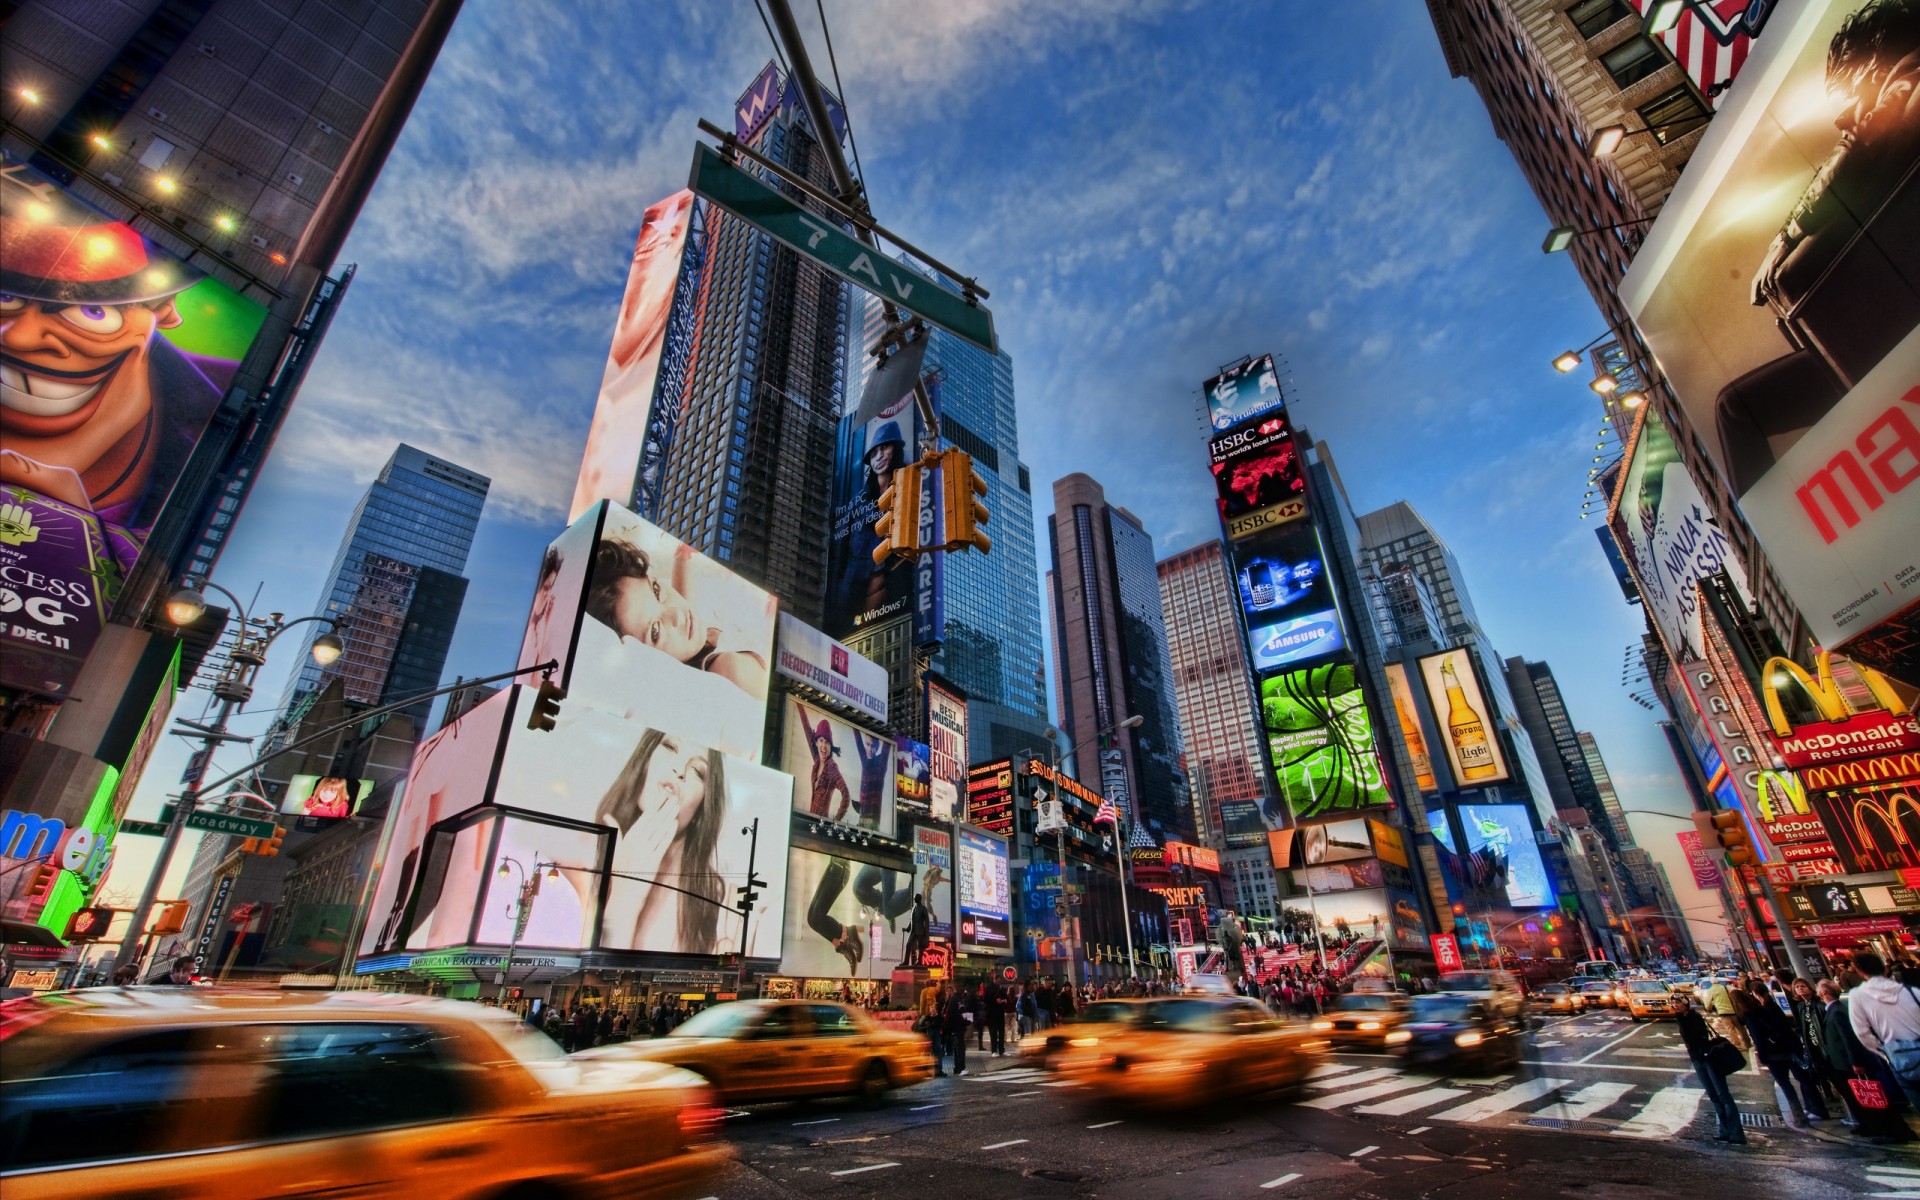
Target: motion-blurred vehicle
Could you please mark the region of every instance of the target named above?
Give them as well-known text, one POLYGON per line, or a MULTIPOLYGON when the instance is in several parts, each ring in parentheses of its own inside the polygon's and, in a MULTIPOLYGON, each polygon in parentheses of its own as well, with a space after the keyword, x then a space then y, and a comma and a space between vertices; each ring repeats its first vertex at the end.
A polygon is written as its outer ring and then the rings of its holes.
POLYGON ((1395 993, 1381 992, 1355 992, 1339 996, 1322 1016, 1311 1023, 1312 1029, 1325 1035, 1336 1046, 1359 1045, 1384 1049, 1408 1040, 1398 1026, 1405 1020, 1408 1009, 1408 998, 1395 993))
POLYGON ((1588 998, 1572 984, 1560 983, 1544 985, 1534 991, 1532 998, 1534 1003, 1555 1013, 1580 1014, 1588 1008, 1588 998))
POLYGON ((1021 1054, 1043 1069, 1054 1069, 1062 1053, 1071 1048, 1090 1049, 1099 1045, 1102 1040, 1124 1033, 1134 1022, 1146 1001, 1141 999, 1113 999, 1097 1001, 1082 1006, 1072 1021, 1035 1032, 1019 1042, 1021 1054))
POLYGON ((1586 980, 1578 984, 1580 994, 1585 998, 1590 1008, 1611 1008, 1616 1006, 1615 985, 1607 980, 1586 980))
POLYGON ((1478 993, 1438 993, 1414 997, 1404 1029, 1410 1036, 1403 1049, 1409 1066, 1431 1065, 1449 1070, 1464 1069, 1486 1073, 1515 1066, 1522 1060, 1523 1029, 1522 1022, 1499 1012, 1478 993))
POLYGON ((1658 980, 1630 980, 1625 987, 1625 1007, 1631 1020, 1637 1022, 1643 1019, 1669 1019, 1673 1016, 1670 1005, 1673 994, 1666 984, 1658 980))
POLYGON ((890 1089, 915 1084, 931 1077, 935 1066, 925 1037, 885 1030, 863 1012, 848 1005, 817 1001, 745 1001, 715 1005, 697 1014, 662 1038, 603 1046, 575 1053, 574 1059, 590 1062, 650 1061, 668 1063, 703 1077, 727 1104, 852 1094, 876 1102, 890 1089))
POLYGON ((1489 970, 1467 970, 1444 973, 1438 979, 1437 992, 1472 995, 1502 1017, 1518 1022, 1524 1015, 1526 1000, 1519 982, 1512 973, 1505 970, 1493 969, 1489 970))
POLYGON ((1226 1099, 1287 1091, 1301 1086, 1326 1054, 1328 1039, 1305 1024, 1284 1022, 1257 1000, 1234 996, 1186 996, 1145 1001, 1135 1022, 1123 1033, 1087 1047, 1069 1046, 1057 1060, 1062 1076, 1083 1084, 1090 1099, 1146 1108, 1181 1109, 1226 1099))
POLYGON ((1663 980, 1670 993, 1675 993, 1691 997, 1695 989, 1695 984, 1692 978, 1677 976, 1667 976, 1663 980))
POLYGON ((723 1114, 699 1078, 662 1064, 581 1064, 507 1013, 468 1003, 375 993, 297 993, 98 988, 9 1002, 0 1006, 0 1189, 8 1200, 292 1196, 491 1199, 508 1195, 677 1197, 704 1194, 730 1154, 716 1139, 723 1114))

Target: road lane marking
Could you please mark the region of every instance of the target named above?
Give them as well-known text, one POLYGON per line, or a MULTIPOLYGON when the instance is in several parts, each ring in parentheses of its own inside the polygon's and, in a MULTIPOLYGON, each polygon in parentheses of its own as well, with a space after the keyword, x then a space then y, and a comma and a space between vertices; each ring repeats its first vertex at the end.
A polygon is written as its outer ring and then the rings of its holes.
POLYGON ((1403 1076, 1397 1079, 1382 1082, 1348 1092, 1330 1095, 1302 1102, 1302 1106, 1329 1110, 1420 1087, 1435 1082, 1432 1077, 1420 1076, 1403 1076))
POLYGON ((1074 1082, 1066 1082, 1052 1082, 1042 1083, 1038 1086, 1055 1088, 1068 1087, 1076 1087, 1081 1085, 1074 1082))
POLYGON ((1282 1176, 1278 1178, 1259 1185, 1263 1189, 1269 1190, 1274 1189, 1301 1178, 1301 1173, 1293 1172, 1282 1176))
POLYGON ((883 1163, 829 1172, 833 1177, 845 1176, 879 1170, 899 1167, 901 1164, 894 1162, 883 1163))
POLYGON ((1343 1075, 1336 1078, 1319 1080, 1309 1079, 1309 1086, 1325 1088, 1339 1087, 1392 1077, 1400 1074, 1400 1068, 1377 1068, 1360 1072, 1352 1075, 1343 1075))
POLYGON ((837 1123, 841 1118, 823 1118, 791 1122, 795 1126, 806 1126, 830 1123, 837 1123))
POLYGON ((980 1149, 984 1151, 991 1150, 995 1150, 1028 1143, 1029 1139, 1022 1138, 1009 1140, 981 1146, 980 1149))
POLYGON ((1121 1124, 1122 1120, 1117 1119, 1087 1126, 1086 1128, 1090 1130, 1094 1130, 1107 1128, 1121 1124))
POLYGON ((1431 1127, 1424 1125, 1406 1131, 1409 1136, 1415 1136, 1429 1131, 1431 1127))
POLYGON ((1349 1158, 1358 1158, 1363 1157, 1379 1149, 1378 1145, 1370 1145, 1361 1148, 1349 1154, 1349 1158))
POLYGON ((1018 1098, 1029 1097, 1044 1094, 1038 1090, 1031 1090, 1023 1092, 1010 1094, 1007 1098, 1018 1098))
POLYGON ((1443 1112, 1431 1115, 1430 1119, 1463 1122, 1476 1122, 1541 1098, 1569 1084, 1570 1080, 1546 1077, 1526 1081, 1443 1112))
POLYGON ((1612 1135, 1649 1139, 1666 1139, 1676 1136, 1693 1122, 1705 1097, 1705 1091, 1699 1088, 1669 1087, 1660 1090, 1632 1117, 1620 1127, 1611 1131, 1612 1135))
POLYGON ((944 1106, 942 1101, 913 1107, 908 1111, 917 1112, 944 1106))
POLYGON ((1436 1087, 1384 1101, 1378 1104, 1357 1108, 1354 1112, 1371 1115, 1403 1116, 1418 1110, 1467 1094, 1467 1089, 1447 1087, 1436 1087))
POLYGON ((1571 1095, 1564 1100, 1541 1109, 1532 1114, 1533 1118, 1566 1121, 1582 1120, 1611 1105, 1634 1090, 1635 1085, 1631 1083, 1599 1082, 1590 1085, 1571 1095))
POLYGON ((1609 1042, 1582 1058, 1575 1061, 1575 1065, 1583 1064, 1645 1031, 1647 1027, 1637 1026, 1621 1037, 1609 1042))
POLYGON ((1546 1048, 1563 1046, 1565 1043, 1558 1040, 1551 1040, 1547 1041, 1535 1041, 1536 1048, 1546 1048))

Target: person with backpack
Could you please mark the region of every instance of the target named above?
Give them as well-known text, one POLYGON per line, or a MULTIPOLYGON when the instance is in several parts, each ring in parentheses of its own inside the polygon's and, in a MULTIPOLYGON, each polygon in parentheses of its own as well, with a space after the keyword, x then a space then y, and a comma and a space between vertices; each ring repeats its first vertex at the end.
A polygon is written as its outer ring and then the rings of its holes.
POLYGON ((1862 950, 1853 955, 1853 965, 1865 980, 1848 994, 1849 1021, 1857 1038, 1868 1051, 1885 1060, 1910 1101, 1920 1108, 1920 992, 1889 977, 1884 959, 1874 953, 1862 950))
POLYGON ((1844 1089, 1842 1095, 1854 1120, 1854 1134, 1876 1145, 1902 1144, 1916 1140, 1901 1112, 1906 1108, 1902 1094, 1884 1059, 1866 1049, 1851 1027, 1850 998, 1860 988, 1857 982, 1849 990, 1833 979, 1821 980, 1816 990, 1823 1007, 1828 1058, 1831 1071, 1844 1089))

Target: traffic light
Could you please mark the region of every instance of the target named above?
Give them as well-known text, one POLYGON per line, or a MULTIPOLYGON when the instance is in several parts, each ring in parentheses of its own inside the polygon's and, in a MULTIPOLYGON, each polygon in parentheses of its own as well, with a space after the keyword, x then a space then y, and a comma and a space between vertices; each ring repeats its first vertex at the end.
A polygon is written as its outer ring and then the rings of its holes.
POLYGON ((741 912, 749 912, 757 901, 758 893, 767 886, 767 881, 756 874, 750 873, 747 883, 737 888, 736 892, 739 898, 735 909, 741 912))
POLYGON ((560 710, 560 702, 566 698, 566 690, 546 678, 539 685, 527 722, 527 728, 536 731, 552 731, 556 726, 556 720, 560 710))
POLYGON ((877 503, 879 515, 873 527, 879 541, 871 553, 876 566, 886 566, 890 557, 898 556, 911 559, 919 553, 920 511, 924 468, 916 461, 897 467, 877 503))
POLYGON ((114 911, 111 907, 101 906, 81 908, 70 917, 64 940, 70 943, 95 941, 104 937, 112 920, 114 911))
POLYGON ((1755 861, 1755 855, 1740 812, 1734 809, 1722 809, 1711 813, 1695 813, 1692 817, 1703 842, 1710 842, 1725 852, 1729 864, 1736 867, 1750 864, 1755 861))
POLYGON ((974 548, 984 554, 990 552, 991 539, 976 526, 989 523, 990 513, 976 497, 986 495, 989 489, 976 471, 971 457, 963 450, 953 446, 939 453, 942 476, 944 527, 942 542, 950 549, 974 548))
POLYGON ((191 902, 186 900, 164 901, 159 907, 153 923, 146 932, 150 935, 161 936, 180 933, 184 929, 191 902))
POLYGON ((276 826, 271 836, 267 838, 245 838, 241 848, 243 854, 255 854, 263 856, 278 856, 285 834, 284 830, 276 826))
POLYGON ((34 866, 28 877, 25 892, 27 901, 45 901, 58 874, 58 869, 48 863, 43 862, 34 866))

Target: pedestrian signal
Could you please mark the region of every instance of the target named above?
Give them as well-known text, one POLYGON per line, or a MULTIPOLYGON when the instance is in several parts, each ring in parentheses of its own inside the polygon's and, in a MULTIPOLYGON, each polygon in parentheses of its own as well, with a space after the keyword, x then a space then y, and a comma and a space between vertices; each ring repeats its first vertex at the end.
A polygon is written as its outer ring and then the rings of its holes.
POLYGON ((114 909, 104 906, 92 906, 77 910, 69 919, 65 940, 71 942, 96 941, 106 936, 108 927, 111 923, 114 909))

